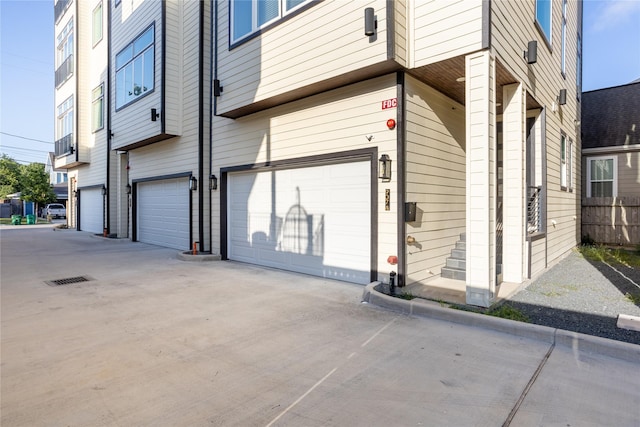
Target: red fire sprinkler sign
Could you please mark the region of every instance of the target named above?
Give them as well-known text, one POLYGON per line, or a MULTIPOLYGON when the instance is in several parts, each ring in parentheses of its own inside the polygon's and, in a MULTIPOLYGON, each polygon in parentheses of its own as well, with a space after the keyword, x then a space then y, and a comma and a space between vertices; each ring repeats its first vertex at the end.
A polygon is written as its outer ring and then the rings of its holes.
POLYGON ((397 98, 391 98, 393 99, 383 100, 382 103, 382 110, 393 108, 396 108, 397 106, 397 98))

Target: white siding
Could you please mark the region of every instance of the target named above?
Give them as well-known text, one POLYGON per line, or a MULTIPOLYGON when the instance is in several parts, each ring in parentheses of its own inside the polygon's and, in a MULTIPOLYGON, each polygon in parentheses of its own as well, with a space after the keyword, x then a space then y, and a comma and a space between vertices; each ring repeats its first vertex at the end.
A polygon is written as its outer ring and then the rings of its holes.
POLYGON ((313 84, 326 79, 342 75, 387 60, 386 0, 363 0, 358 2, 340 1, 327 1, 318 3, 282 23, 264 31, 260 35, 229 50, 229 2, 218 2, 218 39, 219 59, 218 77, 224 89, 223 94, 218 99, 218 110, 219 114, 277 95, 313 84), (364 37, 364 10, 368 7, 373 7, 378 21, 377 38, 364 37))
POLYGON ((435 0, 426 2, 422 1, 411 2, 413 9, 412 40, 414 57, 413 66, 418 67, 473 52, 482 48, 482 0, 435 0))
MULTIPOLYGON (((378 154, 387 153, 393 161, 392 182, 378 184, 378 268, 381 273, 389 272, 392 268, 386 261, 388 255, 397 255, 396 237, 397 181, 396 132, 386 128, 387 119, 396 117, 396 109, 381 110, 382 101, 397 96, 395 75, 389 75, 332 91, 235 120, 216 118, 214 124, 213 172, 219 176, 220 168, 340 152, 377 146, 378 154), (384 210, 384 188, 392 189, 391 206, 389 211, 384 210), (372 136, 371 142, 366 136, 372 136)), ((216 200, 213 216, 213 231, 220 230, 219 207, 216 200)), ((220 253, 219 238, 213 237, 214 253, 220 253)))
POLYGON ((465 107, 429 87, 408 76, 406 87, 407 96, 406 189, 406 201, 417 202, 418 220, 414 223, 407 223, 407 234, 415 237, 418 244, 407 246, 407 284, 423 281, 434 275, 438 275, 460 234, 465 232, 466 211, 465 202, 466 191, 465 148, 465 135, 464 131, 465 107))
POLYGON ((467 149, 466 168, 467 185, 466 189, 467 215, 466 221, 467 237, 466 267, 467 303, 483 306, 488 306, 495 290, 495 165, 496 147, 495 120, 495 61, 487 51, 467 56, 466 61, 466 145, 467 149))

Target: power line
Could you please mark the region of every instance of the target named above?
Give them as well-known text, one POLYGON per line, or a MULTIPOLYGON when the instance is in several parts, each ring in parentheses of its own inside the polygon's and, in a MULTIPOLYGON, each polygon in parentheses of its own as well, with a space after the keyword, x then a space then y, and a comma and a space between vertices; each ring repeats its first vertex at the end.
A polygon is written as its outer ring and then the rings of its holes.
POLYGON ((53 144, 53 142, 36 139, 25 137, 18 135, 8 133, 0 131, 0 135, 1 134, 22 139, 38 142, 50 144, 53 144))
POLYGON ((8 145, 2 144, 2 149, 9 148, 7 149, 12 149, 26 151, 39 152, 43 153, 47 153, 50 151, 48 150, 33 149, 29 148, 19 147, 8 145))

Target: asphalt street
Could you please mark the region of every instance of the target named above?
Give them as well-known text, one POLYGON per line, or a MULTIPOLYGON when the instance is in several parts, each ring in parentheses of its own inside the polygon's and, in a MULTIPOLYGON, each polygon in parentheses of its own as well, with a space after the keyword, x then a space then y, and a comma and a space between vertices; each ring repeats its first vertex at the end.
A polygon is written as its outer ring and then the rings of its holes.
POLYGON ((414 426, 418 425, 485 426, 593 426, 598 425, 639 426, 640 414, 640 347, 626 343, 624 359, 572 345, 562 345, 516 333, 503 333, 470 321, 465 324, 403 314, 362 302, 363 286, 225 261, 189 262, 176 259, 177 251, 139 243, 102 238, 70 230, 58 230, 45 226, 4 226, 0 227, 1 353, 1 426, 414 426), (50 282, 80 277, 85 281, 55 286, 50 282))

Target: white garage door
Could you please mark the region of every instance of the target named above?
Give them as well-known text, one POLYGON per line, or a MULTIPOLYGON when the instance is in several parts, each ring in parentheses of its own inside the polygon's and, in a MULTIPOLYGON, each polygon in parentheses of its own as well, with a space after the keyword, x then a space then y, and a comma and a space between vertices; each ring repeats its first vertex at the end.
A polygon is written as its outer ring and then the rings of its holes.
POLYGON ((265 172, 238 173, 229 176, 228 193, 228 255, 229 259, 363 284, 370 283, 371 199, 370 162, 365 161, 265 172))
POLYGON ((80 230, 103 234, 103 196, 100 188, 93 189, 80 189, 80 230))
POLYGON ((137 240, 143 242, 181 250, 188 250, 190 242, 189 235, 189 202, 190 192, 188 186, 188 178, 182 178, 143 182, 137 184, 137 240))

